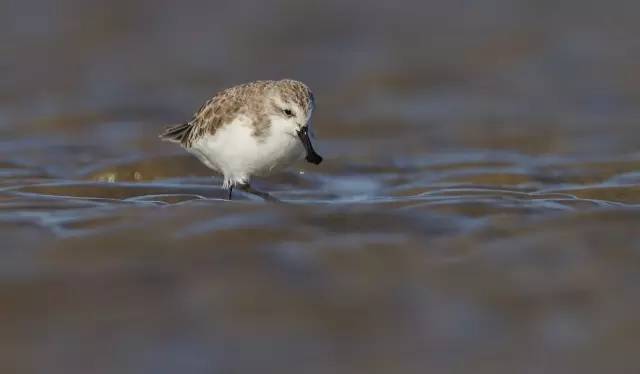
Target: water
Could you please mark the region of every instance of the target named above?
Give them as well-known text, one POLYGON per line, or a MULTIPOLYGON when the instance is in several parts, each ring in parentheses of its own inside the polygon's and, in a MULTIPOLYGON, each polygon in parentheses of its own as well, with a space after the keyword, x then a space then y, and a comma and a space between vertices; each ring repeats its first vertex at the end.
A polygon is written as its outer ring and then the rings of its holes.
POLYGON ((315 4, 281 1, 223 4, 193 1, 179 5, 164 1, 42 2, 1 5, 0 22, 8 31, 1 33, 0 89, 0 370, 9 373, 338 372, 594 372, 637 372, 640 265, 640 86, 637 80, 637 4, 623 1, 609 3, 506 1, 471 3, 402 2, 392 7, 385 2, 327 2, 315 4), (319 105, 314 119, 322 165, 301 164, 285 173, 254 183, 289 204, 271 204, 239 191, 230 203, 219 179, 189 155, 155 137, 165 125, 184 120, 215 90, 248 80, 286 77, 304 80, 313 88, 319 105))

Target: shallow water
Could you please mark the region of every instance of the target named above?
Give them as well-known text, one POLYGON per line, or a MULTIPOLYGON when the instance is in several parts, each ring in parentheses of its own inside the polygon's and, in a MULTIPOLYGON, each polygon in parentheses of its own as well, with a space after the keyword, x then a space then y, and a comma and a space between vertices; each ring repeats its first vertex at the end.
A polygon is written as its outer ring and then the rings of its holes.
POLYGON ((490 5, 446 5, 415 1, 391 9, 386 4, 328 1, 321 6, 284 1, 221 6, 195 1, 178 9, 171 2, 115 1, 89 5, 68 0, 56 2, 35 1, 37 15, 23 6, 5 4, 0 21, 10 29, 0 37, 5 52, 0 69, 8 72, 0 84, 0 371, 9 373, 342 372, 559 372, 635 372, 638 368, 640 272, 640 83, 637 79, 637 11, 635 3, 596 4, 495 1, 490 5), (272 204, 239 192, 228 202, 219 178, 173 145, 159 142, 156 136, 165 125, 183 120, 217 89, 246 80, 283 77, 301 78, 313 88, 319 103, 314 121, 323 162, 319 167, 301 164, 280 175, 254 182, 288 204, 272 204), (237 27, 236 14, 245 14, 243 28, 237 27))

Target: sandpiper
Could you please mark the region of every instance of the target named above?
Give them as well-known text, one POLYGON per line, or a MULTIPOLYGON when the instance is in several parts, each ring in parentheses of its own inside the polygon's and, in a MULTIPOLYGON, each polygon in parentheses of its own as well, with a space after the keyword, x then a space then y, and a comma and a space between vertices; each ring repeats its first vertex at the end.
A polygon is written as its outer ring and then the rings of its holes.
POLYGON ((264 176, 288 166, 306 155, 306 161, 318 165, 323 158, 315 152, 310 139, 311 117, 315 106, 314 97, 311 91, 304 83, 295 80, 285 79, 277 81, 256 81, 232 87, 222 91, 204 103, 189 122, 167 128, 159 137, 163 140, 178 143, 186 150, 194 155, 208 167, 224 176, 223 188, 228 188, 228 197, 231 201, 233 188, 237 187, 268 200, 274 200, 270 195, 253 189, 250 185, 250 180, 253 175, 264 176))

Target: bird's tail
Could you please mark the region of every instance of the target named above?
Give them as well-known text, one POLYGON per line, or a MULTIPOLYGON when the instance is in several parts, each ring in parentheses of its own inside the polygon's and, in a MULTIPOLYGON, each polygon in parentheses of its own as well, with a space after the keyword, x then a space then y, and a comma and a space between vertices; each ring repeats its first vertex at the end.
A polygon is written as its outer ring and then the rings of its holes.
POLYGON ((159 138, 166 141, 184 144, 184 143, 187 138, 189 134, 192 126, 188 123, 172 126, 165 129, 164 132, 159 135, 159 138))

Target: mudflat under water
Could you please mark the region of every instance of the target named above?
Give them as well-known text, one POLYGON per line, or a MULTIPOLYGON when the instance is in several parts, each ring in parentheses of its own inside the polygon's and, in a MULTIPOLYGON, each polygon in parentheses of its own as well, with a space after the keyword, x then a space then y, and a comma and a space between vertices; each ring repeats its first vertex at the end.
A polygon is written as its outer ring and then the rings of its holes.
POLYGON ((640 340, 640 86, 635 69, 637 23, 628 8, 596 7, 577 16, 571 7, 553 6, 553 17, 532 17, 547 14, 540 2, 495 2, 492 13, 477 5, 462 13, 455 7, 411 1, 399 9, 334 2, 307 9, 283 0, 295 15, 314 11, 305 29, 292 16, 274 13, 257 1, 246 22, 256 27, 230 32, 241 5, 176 7, 143 1, 102 3, 102 11, 69 0, 54 5, 39 1, 43 15, 26 30, 17 20, 29 13, 19 7, 0 14, 13 29, 1 36, 7 51, 0 67, 10 73, 0 85, 0 371, 8 373, 343 372, 393 373, 410 372, 634 372, 640 340), (226 201, 220 180, 193 158, 155 137, 165 125, 186 119, 213 91, 238 82, 286 76, 304 80, 315 90, 318 106, 314 123, 323 165, 302 165, 254 184, 290 204, 274 204, 237 192, 235 201, 226 201), (595 23, 605 11, 617 17, 616 22, 595 23))

